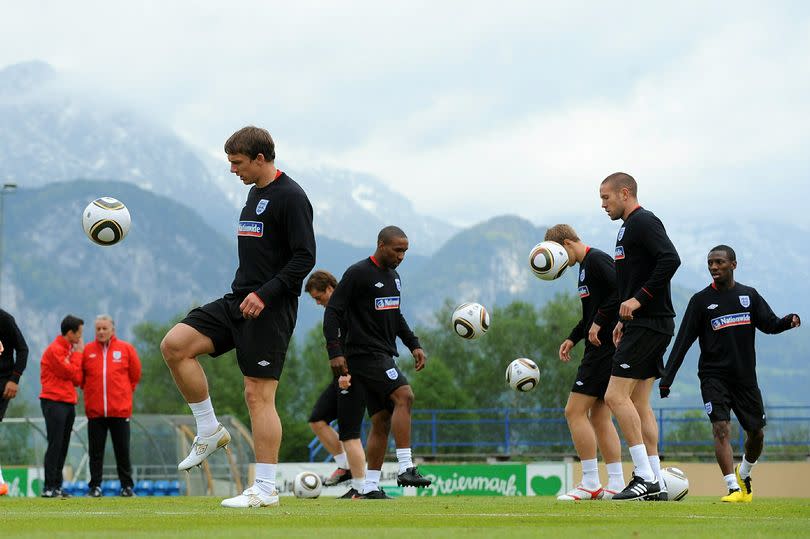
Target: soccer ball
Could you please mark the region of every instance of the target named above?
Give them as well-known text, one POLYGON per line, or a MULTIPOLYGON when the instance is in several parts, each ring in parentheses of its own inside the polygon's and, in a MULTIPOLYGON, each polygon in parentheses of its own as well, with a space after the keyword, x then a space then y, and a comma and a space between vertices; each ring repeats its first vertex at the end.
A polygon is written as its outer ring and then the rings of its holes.
POLYGON ((553 241, 543 241, 532 248, 529 255, 529 264, 532 271, 538 278, 545 280, 554 280, 561 276, 568 267, 569 259, 567 252, 563 246, 553 241))
POLYGON ((312 472, 305 471, 298 474, 294 479, 293 490, 295 497, 300 498, 316 498, 320 495, 322 487, 322 482, 320 476, 312 472))
POLYGON ((129 211, 123 203, 113 197, 101 197, 91 202, 84 210, 82 216, 82 225, 87 236, 95 243, 105 246, 113 245, 121 241, 128 233, 131 223, 131 219, 129 211))
POLYGON ((532 390, 538 385, 540 376, 538 366, 532 360, 525 358, 518 358, 511 362, 506 369, 505 378, 507 383, 514 389, 521 392, 527 392, 532 390))
POLYGON ((486 333, 490 325, 490 317, 488 312, 485 307, 478 303, 464 303, 456 308, 452 315, 452 325, 456 334, 465 339, 475 339, 486 333))
POLYGON ((669 501, 679 501, 685 497, 688 493, 689 483, 685 473, 678 468, 672 467, 668 467, 661 470, 661 473, 667 488, 669 501))

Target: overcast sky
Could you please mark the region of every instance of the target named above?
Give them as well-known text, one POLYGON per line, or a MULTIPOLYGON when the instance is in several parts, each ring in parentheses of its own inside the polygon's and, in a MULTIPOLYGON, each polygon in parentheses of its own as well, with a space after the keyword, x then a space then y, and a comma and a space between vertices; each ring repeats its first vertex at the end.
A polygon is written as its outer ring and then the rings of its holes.
POLYGON ((5 2, 0 20, 0 67, 27 60, 42 59, 61 71, 134 104, 166 123, 195 146, 220 154, 224 138, 248 122, 267 127, 276 138, 279 157, 295 169, 332 166, 371 173, 412 200, 418 210, 467 225, 496 214, 515 213, 536 221, 539 215, 599 214, 598 183, 608 174, 622 169, 639 179, 641 203, 663 215, 704 219, 720 227, 763 216, 810 225, 810 4, 803 2, 436 2, 337 2, 45 1, 5 2))

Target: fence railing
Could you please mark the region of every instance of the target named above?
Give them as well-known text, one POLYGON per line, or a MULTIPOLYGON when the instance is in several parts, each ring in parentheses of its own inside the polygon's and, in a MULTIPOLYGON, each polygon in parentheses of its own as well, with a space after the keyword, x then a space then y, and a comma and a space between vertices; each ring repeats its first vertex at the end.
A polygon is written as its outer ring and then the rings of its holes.
MULTIPOLYGON (((576 456, 562 408, 509 409, 505 408, 460 409, 446 409, 414 410, 412 416, 412 447, 418 457, 436 457, 491 456, 509 458, 524 455, 553 457, 576 456)), ((654 408, 659 428, 659 451, 667 457, 708 457, 714 455, 711 425, 703 409, 691 407, 654 408)), ((810 405, 767 406, 766 455, 793 458, 807 458, 810 454, 810 405)), ((310 461, 326 461, 331 457, 315 437, 308 445, 310 461)), ((742 451, 745 434, 736 421, 732 420, 732 444, 737 451, 742 451)), ((369 425, 367 420, 363 425, 362 437, 364 442, 369 425)))

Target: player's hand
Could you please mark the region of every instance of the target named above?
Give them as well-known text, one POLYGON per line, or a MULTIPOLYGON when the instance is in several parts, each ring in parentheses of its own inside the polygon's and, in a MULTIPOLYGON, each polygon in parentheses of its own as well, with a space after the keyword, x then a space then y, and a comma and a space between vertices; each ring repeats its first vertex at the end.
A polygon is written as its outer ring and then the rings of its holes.
POLYGON ((601 329, 601 326, 593 322, 589 330, 588 337, 589 342, 595 346, 600 346, 601 342, 598 337, 598 334, 601 329))
POLYGON ((9 380, 6 384, 4 390, 2 394, 2 399, 9 400, 15 397, 18 391, 18 384, 14 382, 9 380))
POLYGON ((663 399, 668 398, 668 397, 670 393, 670 387, 668 386, 659 385, 659 390, 661 399, 663 399))
POLYGON ((612 335, 614 346, 617 348, 622 337, 623 329, 623 322, 618 322, 615 327, 612 335))
POLYGON ((559 357, 561 361, 566 362, 570 361, 570 350, 573 348, 574 344, 570 339, 566 339, 561 345, 559 351, 559 357))
POLYGON ((351 376, 350 374, 347 374, 339 376, 338 380, 338 384, 339 388, 343 390, 348 389, 351 385, 351 376))
POLYGON ((4 348, 2 343, 0 340, 0 352, 1 354, 4 350, 4 348))
POLYGON ((334 376, 342 376, 348 374, 348 369, 346 360, 344 356, 336 356, 330 360, 330 366, 334 376))
POLYGON ((641 307, 640 303, 636 298, 631 298, 621 303, 619 311, 619 316, 621 320, 632 320, 634 311, 641 307))
POLYGON ((244 319, 253 319, 258 318, 265 306, 264 302, 261 299, 254 291, 246 296, 240 305, 240 310, 244 319))
POLYGON ((412 352, 415 362, 415 370, 418 371, 422 370, 425 366, 426 362, 426 355, 422 348, 415 348, 412 352))
MULTIPOLYGON (((798 327, 801 325, 801 321, 799 315, 797 314, 793 314, 789 315, 791 318, 790 328, 794 328, 798 327)), ((0 353, 2 350, 2 346, 0 343, 0 353)))
MULTIPOLYGON (((84 344, 83 340, 79 340, 78 342, 73 344, 73 351, 76 352, 83 353, 85 344, 84 344)), ((66 358, 66 361, 69 362, 69 358, 66 358)))

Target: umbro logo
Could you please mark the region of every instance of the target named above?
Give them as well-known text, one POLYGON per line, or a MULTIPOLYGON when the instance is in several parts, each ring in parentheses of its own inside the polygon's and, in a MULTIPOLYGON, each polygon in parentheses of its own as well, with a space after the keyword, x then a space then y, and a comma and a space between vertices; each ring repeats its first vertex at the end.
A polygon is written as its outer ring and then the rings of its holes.
POLYGON ((629 369, 630 367, 630 365, 623 363, 624 364, 620 364, 619 366, 624 369, 629 369))
POLYGON ((264 367, 270 365, 270 362, 266 361, 267 360, 263 360, 259 362, 258 361, 258 365, 264 367))
POLYGON ((706 308, 709 310, 713 310, 717 308, 718 306, 718 304, 713 304, 715 303, 711 304, 706 308))
POLYGON ((381 288, 385 285, 383 283, 379 282, 377 282, 374 286, 378 288, 381 288))
POLYGON ((197 456, 203 455, 206 451, 208 446, 208 444, 197 444, 195 452, 197 456))
POLYGON ((578 380, 574 383, 578 386, 582 386, 585 384, 582 381, 578 380))

